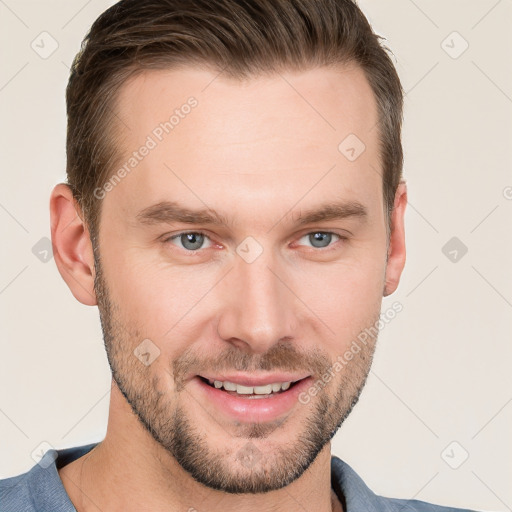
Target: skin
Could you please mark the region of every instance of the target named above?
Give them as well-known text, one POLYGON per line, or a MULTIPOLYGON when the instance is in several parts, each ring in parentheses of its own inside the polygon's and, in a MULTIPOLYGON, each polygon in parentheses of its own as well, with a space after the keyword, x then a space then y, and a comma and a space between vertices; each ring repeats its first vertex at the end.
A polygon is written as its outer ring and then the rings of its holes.
POLYGON ((192 377, 206 370, 247 368, 246 374, 264 375, 266 370, 297 370, 317 378, 348 348, 360 332, 378 320, 383 296, 395 292, 405 263, 404 214, 407 200, 406 183, 401 183, 396 193, 389 240, 386 231, 376 124, 377 114, 374 96, 362 71, 354 65, 264 76, 242 82, 219 75, 218 71, 194 68, 144 72, 121 87, 117 108, 121 166, 155 128, 192 95, 199 104, 118 184, 103 197, 96 262, 87 225, 66 184, 56 185, 50 200, 55 263, 74 296, 83 304, 99 306, 113 380, 106 438, 94 450, 58 471, 76 510, 178 510, 239 511, 342 510, 330 486, 331 437, 350 411, 364 384, 375 346, 374 339, 307 404, 297 403, 279 422, 235 421, 206 400, 192 377), (229 219, 230 225, 140 223, 137 213, 164 200, 177 200, 191 209, 212 208, 229 219), (357 201, 367 209, 367 216, 321 221, 298 227, 298 214, 332 200, 357 201), (352 163, 337 148, 350 132, 365 142, 366 150, 352 163), (161 354, 147 367, 132 354, 144 338, 156 344, 161 354), (208 235, 200 249, 187 252, 181 237, 170 241, 168 236, 198 230, 208 235), (235 250, 250 235, 260 244, 263 253, 249 264, 235 250), (249 444, 260 456, 252 468, 240 465, 239 455, 249 444), (334 232, 330 245, 316 247, 309 233, 334 232), (187 454, 177 448, 189 446, 187 454))

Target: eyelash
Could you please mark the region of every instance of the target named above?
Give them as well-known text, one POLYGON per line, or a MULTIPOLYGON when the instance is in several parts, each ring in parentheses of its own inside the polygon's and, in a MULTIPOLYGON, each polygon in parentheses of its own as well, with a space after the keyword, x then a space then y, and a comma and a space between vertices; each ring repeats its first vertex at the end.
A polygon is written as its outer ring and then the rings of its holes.
MULTIPOLYGON (((202 235, 211 240, 207 233, 199 230, 197 231, 183 231, 171 236, 165 238, 162 242, 165 244, 175 239, 179 239, 182 235, 193 234, 197 234, 202 235)), ((339 238, 338 242, 339 241, 345 241, 349 238, 334 232, 328 231, 322 231, 318 230, 305 233, 299 238, 303 238, 308 235, 320 233, 333 235, 339 238)), ((324 248, 309 247, 317 252, 329 251, 334 244, 330 244, 330 245, 324 248)), ((190 250, 183 248, 179 248, 190 254, 200 253, 203 249, 194 250, 190 250)))

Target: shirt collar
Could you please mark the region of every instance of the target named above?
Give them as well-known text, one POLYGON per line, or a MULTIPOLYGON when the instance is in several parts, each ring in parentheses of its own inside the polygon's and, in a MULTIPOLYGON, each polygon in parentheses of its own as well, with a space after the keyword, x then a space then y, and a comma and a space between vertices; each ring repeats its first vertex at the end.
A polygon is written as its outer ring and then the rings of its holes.
POLYGON ((335 456, 331 456, 331 486, 336 493, 342 504, 345 512, 383 512, 395 510, 388 502, 375 494, 370 490, 361 478, 346 462, 335 456))

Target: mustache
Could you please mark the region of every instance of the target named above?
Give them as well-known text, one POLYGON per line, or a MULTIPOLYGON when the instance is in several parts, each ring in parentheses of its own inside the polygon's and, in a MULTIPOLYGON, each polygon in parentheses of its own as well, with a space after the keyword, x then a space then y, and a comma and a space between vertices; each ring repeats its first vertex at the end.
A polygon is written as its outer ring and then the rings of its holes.
POLYGON ((192 349, 186 351, 172 362, 172 367, 174 379, 177 390, 182 389, 188 377, 192 374, 196 375, 207 371, 211 372, 218 371, 226 372, 231 371, 243 371, 248 372, 280 370, 285 371, 300 371, 307 372, 316 377, 320 377, 333 365, 326 354, 318 349, 302 352, 293 344, 281 342, 272 347, 268 352, 262 355, 257 355, 243 351, 232 346, 218 354, 207 358, 198 356, 192 349))

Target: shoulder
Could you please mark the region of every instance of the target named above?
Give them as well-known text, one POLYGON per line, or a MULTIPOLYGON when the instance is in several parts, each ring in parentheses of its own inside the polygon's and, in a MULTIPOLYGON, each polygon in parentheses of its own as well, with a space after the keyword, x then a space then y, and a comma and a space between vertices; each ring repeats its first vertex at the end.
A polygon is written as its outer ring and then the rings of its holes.
POLYGON ((2 505, 2 511, 8 512, 12 511, 23 512, 34 512, 35 510, 31 497, 29 481, 29 476, 30 472, 26 472, 26 473, 13 477, 0 480, 0 502, 2 505))
POLYGON ((433 504, 418 500, 410 499, 396 499, 380 497, 378 499, 389 502, 390 510, 396 511, 409 512, 477 512, 473 510, 449 507, 433 504))
POLYGON ((437 505, 413 499, 401 499, 389 498, 377 495, 371 491, 358 474, 345 462, 336 456, 331 456, 331 481, 333 489, 339 496, 343 496, 346 506, 347 512, 448 512, 477 512, 472 510, 437 505))
POLYGON ((0 480, 0 512, 38 512, 47 511, 72 512, 76 511, 66 492, 57 470, 88 452, 98 443, 88 445, 58 450, 52 449, 48 450, 37 464, 28 471, 20 475, 0 480))

